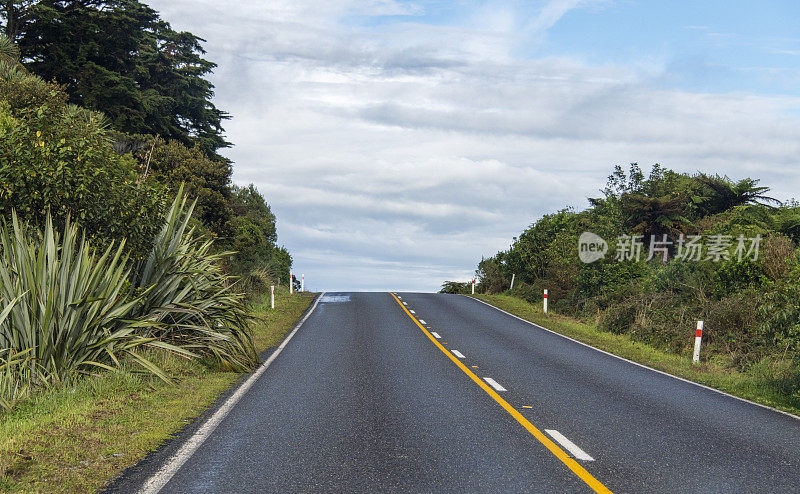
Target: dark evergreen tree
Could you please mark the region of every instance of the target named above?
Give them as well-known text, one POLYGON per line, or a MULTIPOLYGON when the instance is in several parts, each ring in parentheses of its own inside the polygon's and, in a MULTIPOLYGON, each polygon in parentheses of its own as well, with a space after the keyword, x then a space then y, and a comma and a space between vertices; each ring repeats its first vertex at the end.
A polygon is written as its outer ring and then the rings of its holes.
POLYGON ((25 65, 32 71, 46 80, 54 80, 65 87, 71 102, 87 108, 105 113, 114 128, 127 133, 158 135, 168 140, 176 139, 191 147, 196 145, 211 158, 218 159, 217 151, 230 145, 223 137, 222 121, 229 116, 212 104, 213 86, 205 77, 217 66, 203 57, 202 39, 188 32, 176 32, 151 8, 135 0, 46 0, 32 1, 5 0, 1 14, 4 30, 19 46, 25 65))

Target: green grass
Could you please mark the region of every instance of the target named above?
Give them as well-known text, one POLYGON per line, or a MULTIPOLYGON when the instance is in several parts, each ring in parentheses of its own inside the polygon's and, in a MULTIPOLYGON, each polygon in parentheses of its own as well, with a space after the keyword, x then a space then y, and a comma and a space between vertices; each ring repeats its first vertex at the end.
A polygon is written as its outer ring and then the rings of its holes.
MULTIPOLYGON (((127 467, 136 463, 214 403, 218 396, 241 377, 238 373, 213 371, 196 361, 189 361, 177 356, 161 353, 153 358, 177 381, 170 386, 150 376, 126 371, 107 373, 81 380, 73 386, 62 387, 45 392, 18 406, 10 413, 0 417, 0 492, 91 492, 101 488, 127 467)), ((268 295, 253 305, 253 314, 260 319, 254 326, 255 349, 260 352, 277 344, 293 326, 313 300, 313 294, 297 294, 290 297, 288 291, 277 288, 276 293, 276 310, 270 310, 268 295)))
POLYGON ((666 352, 643 343, 634 341, 629 336, 600 331, 597 327, 550 311, 547 315, 543 314, 541 304, 533 304, 509 295, 475 295, 475 297, 510 313, 551 330, 608 352, 674 375, 715 388, 733 395, 795 414, 800 416, 800 393, 796 391, 790 394, 781 392, 780 379, 782 372, 789 372, 783 362, 764 363, 753 367, 747 372, 740 372, 728 366, 724 359, 718 358, 693 364, 690 355, 680 355, 666 352))

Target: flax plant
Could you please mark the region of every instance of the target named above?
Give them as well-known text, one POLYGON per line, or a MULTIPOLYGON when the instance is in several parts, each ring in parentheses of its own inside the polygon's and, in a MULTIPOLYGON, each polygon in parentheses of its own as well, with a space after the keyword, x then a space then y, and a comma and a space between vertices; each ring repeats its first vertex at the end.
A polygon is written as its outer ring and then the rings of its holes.
POLYGON ((133 286, 141 294, 134 309, 135 317, 151 324, 141 328, 141 334, 172 344, 201 355, 221 369, 243 372, 253 369, 258 362, 249 331, 250 320, 244 295, 231 290, 233 279, 222 271, 220 260, 231 253, 212 253, 212 240, 198 238, 190 224, 191 216, 195 203, 189 204, 181 189, 167 213, 164 225, 154 240, 153 247, 147 258, 140 263, 134 271, 133 286))
POLYGON ((102 252, 96 252, 80 233, 78 227, 68 221, 62 235, 56 232, 48 214, 42 232, 23 224, 12 214, 11 226, 5 221, 0 228, 0 339, 0 402, 6 409, 18 397, 34 389, 68 381, 79 375, 121 368, 123 357, 137 362, 148 371, 167 379, 160 370, 135 350, 142 345, 149 345, 189 354, 184 350, 141 334, 144 323, 130 319, 131 311, 139 302, 138 298, 130 297, 128 291, 130 270, 126 266, 127 258, 124 252, 124 242, 114 248, 113 244, 102 252))

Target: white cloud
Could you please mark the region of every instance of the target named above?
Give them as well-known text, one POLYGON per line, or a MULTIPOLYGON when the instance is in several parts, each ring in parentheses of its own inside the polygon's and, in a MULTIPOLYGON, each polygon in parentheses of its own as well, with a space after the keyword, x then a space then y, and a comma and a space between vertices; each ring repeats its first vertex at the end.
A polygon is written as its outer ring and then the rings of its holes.
POLYGON ((305 273, 313 289, 366 289, 435 290, 444 279, 467 279, 482 256, 492 255, 540 215, 570 205, 584 208, 586 196, 596 196, 614 164, 636 161, 645 166, 657 162, 674 169, 759 177, 781 198, 791 197, 800 185, 794 166, 800 153, 799 98, 744 94, 707 94, 667 89, 665 66, 590 65, 576 58, 519 59, 512 56, 515 46, 533 32, 542 34, 572 8, 580 8, 588 2, 556 1, 546 3, 535 19, 520 27, 514 11, 504 7, 474 11, 460 26, 426 25, 417 16, 422 8, 395 2, 241 2, 162 0, 150 3, 172 23, 207 39, 208 57, 221 65, 212 78, 217 87, 216 103, 234 116, 225 126, 235 147, 227 153, 235 162, 235 181, 256 183, 277 214, 279 239, 294 254, 296 271, 305 273), (406 15, 406 22, 365 27, 341 22, 343 16, 406 15))

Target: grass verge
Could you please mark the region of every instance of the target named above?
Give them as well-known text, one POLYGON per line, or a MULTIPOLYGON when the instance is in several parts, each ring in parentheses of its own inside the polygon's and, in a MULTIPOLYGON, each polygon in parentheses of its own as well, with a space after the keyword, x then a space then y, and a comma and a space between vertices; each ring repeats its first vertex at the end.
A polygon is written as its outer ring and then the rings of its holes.
POLYGON ((608 352, 668 373, 677 376, 718 389, 727 393, 800 416, 800 393, 787 394, 781 391, 775 368, 764 368, 767 364, 755 366, 747 372, 740 372, 725 365, 721 360, 713 359, 696 364, 692 364, 690 355, 680 355, 666 352, 643 343, 632 340, 629 336, 601 331, 595 326, 552 312, 542 314, 542 304, 533 304, 509 295, 474 295, 474 297, 526 320, 608 352))
MULTIPOLYGON (((126 371, 107 373, 81 380, 77 384, 43 393, 18 406, 10 413, 0 417, 0 492, 91 492, 100 489, 125 468, 135 464, 214 403, 218 396, 238 380, 241 374, 214 371, 196 361, 188 361, 172 355, 162 353, 156 357, 158 364, 175 378, 175 384, 168 385, 149 376, 126 371)), ((276 289, 276 310, 269 309, 269 294, 253 304, 253 313, 259 320, 253 325, 255 348, 260 352, 278 344, 313 301, 312 294, 289 295, 287 290, 276 289)))

